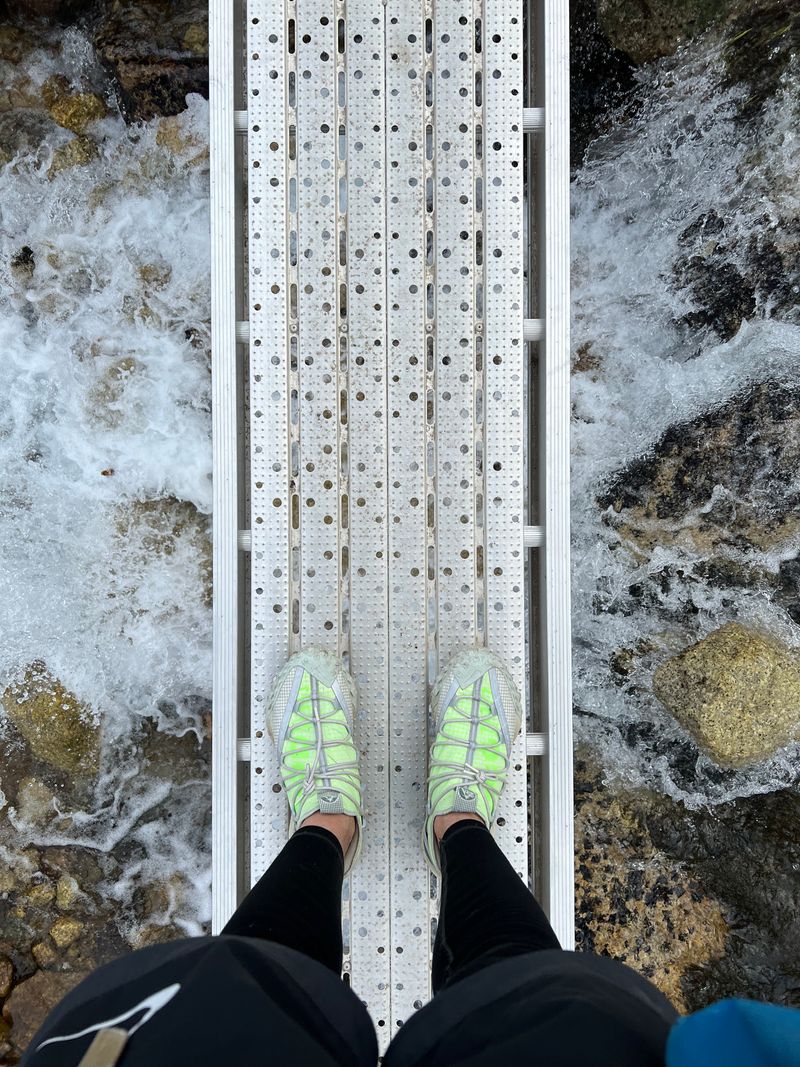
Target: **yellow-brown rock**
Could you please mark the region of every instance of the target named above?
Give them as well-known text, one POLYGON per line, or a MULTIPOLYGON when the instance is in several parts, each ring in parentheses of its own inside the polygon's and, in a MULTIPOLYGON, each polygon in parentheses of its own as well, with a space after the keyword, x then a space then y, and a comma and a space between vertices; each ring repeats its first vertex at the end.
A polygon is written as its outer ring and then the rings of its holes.
POLYGON ((201 573, 203 603, 211 603, 211 577, 212 565, 210 531, 208 517, 201 514, 191 502, 179 500, 173 496, 146 501, 133 501, 117 507, 116 529, 136 558, 143 562, 153 553, 172 555, 179 542, 184 540, 194 549, 201 573))
POLYGON ((667 996, 679 1012, 686 1010, 681 980, 685 972, 716 960, 724 953, 727 927, 721 903, 705 893, 683 866, 656 849, 647 828, 646 815, 659 799, 644 791, 605 789, 597 768, 579 759, 576 765, 576 909, 578 947, 617 959, 647 977, 667 996))
POLYGON ((0 955, 0 998, 6 998, 10 991, 13 978, 13 965, 10 959, 4 955, 0 955))
POLYGON ((77 920, 73 918, 65 916, 60 916, 52 925, 49 932, 51 937, 58 947, 63 949, 72 944, 81 933, 83 929, 83 924, 77 920))
POLYGON ((44 825, 55 815, 55 794, 43 783, 32 777, 26 777, 21 780, 17 792, 17 813, 22 820, 33 825, 44 825))
POLYGON ((56 904, 59 909, 63 911, 70 910, 80 895, 81 892, 79 884, 75 878, 65 871, 61 874, 56 887, 56 904))
POLYGON ((202 22, 198 23, 193 23, 188 26, 183 38, 183 45, 185 50, 204 56, 208 54, 208 26, 207 22, 202 22))
POLYGON ((188 163, 195 165, 208 159, 209 155, 208 144, 204 144, 192 131, 186 128, 185 122, 180 115, 164 117, 159 121, 156 134, 156 143, 160 146, 167 148, 173 155, 181 156, 191 153, 188 163))
POLYGON ((99 770, 99 726, 90 708, 80 703, 48 670, 43 661, 36 661, 27 667, 22 680, 14 683, 5 690, 2 701, 6 713, 17 729, 25 738, 36 756, 55 767, 77 776, 90 776, 99 770))
POLYGON ((726 766, 739 767, 767 758, 779 748, 800 737, 800 655, 774 637, 730 622, 658 667, 653 675, 653 692, 716 762, 726 766))
POLYGON ((142 281, 147 288, 160 290, 166 288, 170 281, 172 276, 172 269, 171 265, 165 262, 150 263, 144 264, 138 267, 138 273, 142 281))
POLYGON ((45 907, 55 900, 55 887, 49 882, 43 882, 29 887, 26 891, 26 897, 29 903, 37 907, 45 907))
POLYGON ((59 172, 77 166, 85 166, 99 155, 98 147, 92 139, 84 135, 80 135, 54 151, 52 161, 47 173, 48 179, 52 180, 59 172))
POLYGON ((58 954, 51 944, 44 941, 34 945, 32 949, 32 954, 39 968, 45 970, 54 965, 58 959, 58 954))
POLYGON ((83 134, 91 123, 105 116, 108 112, 106 105, 101 97, 93 93, 71 93, 57 98, 49 108, 52 118, 61 126, 68 129, 77 134, 83 134))
POLYGON ((124 414, 119 409, 127 384, 137 372, 141 371, 143 364, 133 356, 124 356, 112 364, 102 375, 87 393, 87 413, 95 420, 110 428, 115 428, 123 422, 124 414))
POLYGON ((70 83, 68 78, 62 74, 54 74, 46 79, 41 86, 41 97, 48 109, 62 96, 70 92, 70 83))

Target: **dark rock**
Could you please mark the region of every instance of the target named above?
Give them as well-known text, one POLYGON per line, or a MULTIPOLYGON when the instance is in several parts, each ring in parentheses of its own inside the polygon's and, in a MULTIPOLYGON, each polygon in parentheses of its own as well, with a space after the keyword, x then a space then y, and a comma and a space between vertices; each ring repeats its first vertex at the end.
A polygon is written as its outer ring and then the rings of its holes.
POLYGON ((800 790, 788 789, 764 795, 746 797, 713 808, 690 811, 680 805, 660 803, 649 808, 644 820, 654 844, 679 862, 686 863, 706 891, 723 901, 729 913, 731 929, 724 956, 700 971, 690 967, 683 976, 684 993, 689 1004, 698 1006, 726 997, 735 996, 767 1000, 796 1007, 800 1005, 800 884, 797 873, 800 868, 800 790))
POLYGON ((63 873, 71 875, 78 883, 83 891, 94 894, 94 898, 99 904, 101 899, 94 891, 94 887, 106 877, 113 877, 114 872, 106 869, 109 861, 105 854, 99 853, 94 850, 75 846, 51 846, 41 850, 41 867, 51 878, 56 879, 63 873))
POLYGON ((150 779, 161 779, 179 785, 197 781, 206 782, 210 777, 210 739, 204 738, 201 742, 194 731, 189 731, 179 736, 158 731, 154 719, 144 717, 141 721, 140 732, 136 740, 141 747, 141 769, 150 779))
POLYGON ((48 1014, 86 974, 79 972, 39 972, 15 987, 3 1008, 3 1016, 12 1023, 10 1039, 13 1047, 20 1053, 24 1051, 48 1014))
MULTIPOLYGON (((0 25, 0 58, 14 64, 19 63, 23 56, 35 46, 35 39, 29 29, 13 25, 0 25)), ((9 18, 9 11, 4 9, 0 0, 0 18, 9 18)))
POLYGON ((674 266, 674 271, 681 280, 681 284, 692 289, 694 298, 703 306, 701 310, 687 313, 680 321, 694 330, 709 325, 723 341, 731 339, 738 331, 744 318, 752 317, 756 304, 754 292, 736 267, 726 262, 716 262, 710 257, 693 256, 686 259, 679 259, 674 266))
POLYGON ((633 74, 635 63, 621 51, 613 46, 598 21, 596 10, 596 0, 571 0, 570 7, 570 154, 573 171, 581 165, 589 141, 609 129, 613 110, 630 92, 634 84, 633 74))
POLYGON ((800 45, 800 10, 792 0, 758 0, 758 2, 742 4, 742 8, 730 22, 726 35, 723 53, 725 72, 723 87, 745 85, 749 94, 738 106, 737 122, 745 123, 757 118, 766 102, 774 98, 780 88, 782 77, 800 45))
POLYGON ((116 90, 120 109, 127 123, 147 120, 160 115, 175 115, 186 109, 186 93, 199 93, 208 97, 208 54, 207 33, 208 5, 200 0, 179 0, 178 4, 166 0, 113 0, 106 14, 94 27, 93 38, 99 60, 112 77, 116 90))
POLYGON ((42 145, 46 144, 58 128, 56 123, 46 114, 18 109, 0 113, 0 167, 20 155, 34 154, 42 145))
POLYGON ((81 17, 91 13, 98 7, 103 0, 4 0, 7 11, 12 18, 27 19, 42 19, 55 20, 63 24, 68 24, 77 20, 81 17))
POLYGON ((725 22, 740 16, 751 20, 762 6, 768 5, 768 0, 597 0, 598 17, 604 30, 614 45, 640 64, 673 54, 680 44, 697 36, 711 25, 725 22))
POLYGON ((31 277, 35 269, 35 259, 33 251, 30 247, 26 245, 21 248, 11 259, 11 265, 12 269, 31 277))
MULTIPOLYGON (((720 550, 727 546, 743 551, 765 551, 790 540, 800 532, 800 495, 793 476, 800 463, 800 387, 768 381, 755 386, 692 421, 673 425, 647 455, 637 459, 616 475, 596 499, 599 506, 607 511, 603 520, 616 529, 622 538, 639 552, 649 555, 657 545, 680 547, 704 560, 695 575, 688 568, 679 577, 685 582, 708 577, 710 566, 716 582, 751 583, 756 574, 744 564, 731 563, 720 550)), ((655 577, 668 592, 677 574, 670 570, 655 577)), ((777 587, 778 578, 762 570, 763 581, 777 587)))
POLYGON ((763 316, 766 308, 772 314, 794 319, 798 303, 795 266, 800 246, 800 224, 797 219, 781 220, 765 214, 753 221, 753 229, 745 243, 735 233, 727 234, 724 220, 713 210, 700 215, 679 234, 678 243, 684 250, 672 264, 672 284, 675 291, 688 293, 696 307, 675 323, 688 329, 694 345, 710 332, 722 341, 730 340, 738 331, 743 320, 763 316))
POLYGON ((800 554, 792 559, 783 561, 780 565, 779 569, 778 586, 774 597, 775 601, 785 609, 794 622, 800 624, 800 554))

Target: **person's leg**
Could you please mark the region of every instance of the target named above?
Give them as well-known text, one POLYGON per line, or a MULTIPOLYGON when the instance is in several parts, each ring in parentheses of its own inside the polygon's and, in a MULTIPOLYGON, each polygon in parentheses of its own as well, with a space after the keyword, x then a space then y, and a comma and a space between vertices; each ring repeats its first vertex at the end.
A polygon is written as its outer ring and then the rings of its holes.
POLYGON ((647 980, 620 962, 588 953, 544 949, 497 961, 445 988, 414 1015, 396 1032, 383 1061, 384 1067, 426 1067, 434 1062, 439 1067, 519 1067, 533 1063, 556 1067, 664 1067, 664 1052, 669 1031, 678 1016, 669 1001, 647 980))
POLYGON ((268 731, 279 751, 281 776, 290 814, 290 829, 299 828, 220 933, 256 937, 291 947, 315 959, 340 975, 342 964, 341 897, 343 878, 360 856, 363 815, 362 790, 358 766, 358 753, 351 734, 357 698, 355 683, 336 654, 312 645, 291 657, 275 677, 266 710, 268 731))
POLYGON ((345 855, 354 831, 354 819, 344 815, 318 815, 306 820, 239 906, 221 933, 261 938, 295 949, 319 961, 337 974, 341 974, 342 960, 341 899, 345 855))
POLYGON ((512 677, 500 658, 486 649, 463 649, 446 664, 433 689, 431 703, 437 731, 429 761, 428 802, 422 844, 429 866, 441 880, 441 898, 432 974, 435 996, 400 1028, 384 1057, 384 1067, 418 1067, 435 1062, 438 1067, 490 1067, 535 1062, 562 1067, 589 1063, 599 1067, 663 1067, 664 1040, 676 1013, 667 1000, 648 982, 618 962, 563 950, 541 909, 489 833, 509 769, 512 745, 523 724, 523 707, 512 677))
POLYGON ((511 1067, 532 1062, 570 1067, 591 1063, 595 1067, 663 1067, 667 1035, 678 1014, 669 1002, 651 983, 621 963, 591 954, 563 951, 545 915, 480 819, 454 813, 437 818, 434 826, 442 869, 442 891, 432 970, 434 997, 397 1032, 384 1058, 384 1067, 422 1067, 435 1061, 438 1067, 494 1067, 498 1062, 511 1067))
POLYGON ((439 916, 432 963, 432 985, 434 994, 443 988, 499 960, 544 949, 559 949, 560 945, 542 909, 507 859, 482 820, 456 815, 441 817, 441 823, 434 828, 440 840, 442 879, 439 916))

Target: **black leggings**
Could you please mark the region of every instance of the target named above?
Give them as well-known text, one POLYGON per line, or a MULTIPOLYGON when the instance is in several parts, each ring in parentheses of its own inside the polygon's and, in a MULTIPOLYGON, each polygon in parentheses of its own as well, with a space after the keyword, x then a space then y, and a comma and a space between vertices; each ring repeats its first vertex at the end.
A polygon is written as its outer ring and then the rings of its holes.
MULTIPOLYGON (((448 828, 441 841, 442 884, 440 914, 432 961, 432 983, 434 992, 504 958, 561 947, 545 915, 481 821, 463 820, 448 828)), ((344 862, 341 847, 335 835, 318 825, 298 829, 228 922, 222 933, 262 938, 298 950, 341 975, 342 961, 341 901, 344 862)))
MULTIPOLYGON (((104 1020, 137 1018, 144 1005, 161 1004, 144 1025, 136 1021, 124 1062, 132 1067, 204 1067, 231 1062, 242 1065, 298 1063, 308 1067, 374 1067, 379 1057, 376 1030, 363 1002, 340 978, 342 962, 341 897, 344 861, 337 838, 325 829, 313 826, 299 829, 229 921, 221 937, 185 938, 131 952, 88 976, 50 1013, 21 1063, 27 1067, 61 1067, 78 1062, 104 1020)), ((483 824, 467 820, 448 828, 441 845, 443 876, 440 920, 434 945, 433 982, 435 996, 398 1027, 384 1056, 384 1067, 495 1067, 496 1063, 518 1067, 534 1062, 562 1067, 663 1067, 667 1035, 677 1016, 673 1007, 649 982, 619 962, 590 954, 562 951, 544 915, 483 824)))

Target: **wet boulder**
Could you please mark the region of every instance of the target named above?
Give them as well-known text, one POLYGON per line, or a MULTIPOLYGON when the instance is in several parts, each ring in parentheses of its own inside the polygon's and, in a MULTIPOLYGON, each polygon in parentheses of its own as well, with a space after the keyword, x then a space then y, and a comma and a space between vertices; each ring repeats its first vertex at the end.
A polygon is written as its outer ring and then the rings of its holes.
POLYGON ((746 12, 752 12, 762 6, 767 6, 767 0, 669 0, 649 0, 646 4, 638 0, 596 0, 599 23, 614 46, 625 53, 639 65, 674 53, 679 45, 697 36, 712 25, 728 21, 746 12))
POLYGON ((683 862, 676 861, 655 846, 648 828, 647 815, 663 801, 650 791, 609 786, 602 781, 602 773, 588 752, 581 752, 577 761, 575 778, 576 920, 577 948, 618 959, 655 983, 679 1011, 693 1010, 697 1005, 686 1000, 683 990, 683 974, 707 969, 724 954, 728 930, 723 908, 714 895, 706 892, 683 862))
POLYGON ((717 763, 730 767, 744 766, 768 758, 779 748, 800 737, 800 655, 773 637, 731 622, 714 631, 702 640, 659 666, 653 675, 653 692, 717 763))
POLYGON ((208 38, 207 31, 208 5, 197 0, 181 0, 177 4, 166 0, 114 0, 93 29, 93 38, 99 60, 113 79, 121 112, 128 123, 146 121, 157 116, 178 114, 186 108, 186 95, 193 92, 208 96, 208 38))
POLYGON ((766 381, 751 387, 690 420, 673 424, 649 451, 614 474, 597 497, 604 524, 614 530, 621 545, 641 567, 641 578, 617 599, 614 611, 633 612, 645 608, 659 613, 685 645, 696 635, 695 620, 711 590, 725 609, 735 604, 737 590, 763 592, 796 621, 800 616, 800 568, 796 562, 800 523, 800 493, 794 473, 800 465, 800 389, 793 383, 766 381))
POLYGON ((22 677, 8 686, 2 695, 2 704, 6 714, 21 735, 25 738, 34 754, 46 763, 76 777, 94 776, 100 769, 100 724, 93 711, 65 688, 59 680, 52 675, 42 661, 34 661, 24 671, 22 677))

